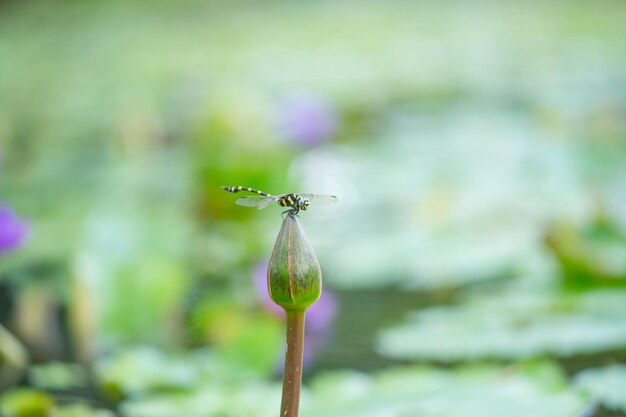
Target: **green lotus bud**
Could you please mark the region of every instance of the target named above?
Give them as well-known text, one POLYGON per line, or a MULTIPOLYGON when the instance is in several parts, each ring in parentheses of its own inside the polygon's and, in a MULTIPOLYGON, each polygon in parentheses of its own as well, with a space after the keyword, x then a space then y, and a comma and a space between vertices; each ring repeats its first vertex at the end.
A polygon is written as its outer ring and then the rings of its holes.
POLYGON ((285 218, 277 238, 268 268, 268 287, 270 296, 273 301, 288 311, 304 311, 318 299, 321 293, 322 283, 321 269, 315 254, 306 237, 297 217, 293 213, 289 213, 285 218))

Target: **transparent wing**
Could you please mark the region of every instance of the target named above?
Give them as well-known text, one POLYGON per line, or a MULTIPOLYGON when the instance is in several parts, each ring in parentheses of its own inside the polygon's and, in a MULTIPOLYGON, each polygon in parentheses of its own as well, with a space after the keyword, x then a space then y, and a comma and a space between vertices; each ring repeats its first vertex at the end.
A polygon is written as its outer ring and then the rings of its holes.
POLYGON ((324 205, 333 204, 337 202, 338 200, 336 196, 330 195, 325 195, 305 194, 298 194, 302 197, 308 199, 311 204, 314 205, 324 205))
POLYGON ((263 209, 276 200, 279 197, 273 196, 268 197, 264 196, 247 196, 236 200, 236 204, 243 206, 250 207, 258 207, 259 209, 263 209))

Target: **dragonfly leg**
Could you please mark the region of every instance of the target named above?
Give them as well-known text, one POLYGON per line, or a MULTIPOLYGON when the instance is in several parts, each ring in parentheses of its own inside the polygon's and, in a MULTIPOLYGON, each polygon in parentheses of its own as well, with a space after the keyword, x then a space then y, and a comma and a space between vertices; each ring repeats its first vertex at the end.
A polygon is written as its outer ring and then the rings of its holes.
POLYGON ((294 214, 292 215, 296 215, 298 214, 298 210, 292 208, 292 209, 287 210, 281 213, 281 215, 284 221, 285 215, 285 214, 289 215, 294 214))

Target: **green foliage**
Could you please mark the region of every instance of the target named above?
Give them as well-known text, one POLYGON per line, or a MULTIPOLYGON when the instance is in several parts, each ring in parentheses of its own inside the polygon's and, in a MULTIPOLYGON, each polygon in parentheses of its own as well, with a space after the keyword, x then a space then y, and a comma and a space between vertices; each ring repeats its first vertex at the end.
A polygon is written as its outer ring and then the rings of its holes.
POLYGON ((213 382, 198 387, 192 392, 145 397, 123 403, 121 407, 123 417, 168 417, 175 415, 196 416, 235 417, 243 416, 266 417, 275 416, 280 404, 280 385, 253 382, 243 382, 235 387, 230 387, 220 383, 213 382))
POLYGON ((84 404, 62 405, 56 404, 53 396, 44 392, 30 389, 23 388, 13 390, 0 395, 0 414, 4 417, 115 417, 114 413, 108 410, 93 408, 84 404))
POLYGON ((169 356, 154 348, 147 347, 124 351, 112 357, 102 358, 97 364, 95 370, 99 383, 109 389, 115 387, 117 391, 127 396, 152 390, 179 390, 192 387, 199 376, 211 370, 214 360, 210 355, 192 355, 186 359, 175 356, 169 356))
POLYGON ((252 317, 245 324, 241 326, 231 339, 217 348, 217 352, 221 361, 235 373, 259 375, 269 375, 274 371, 283 345, 284 330, 281 322, 271 317, 252 317))
MULTIPOLYGON (((264 382, 254 370, 255 366, 244 366, 246 361, 234 360, 232 351, 225 357, 218 352, 203 350, 177 354, 167 354, 154 348, 146 347, 120 352, 113 356, 100 360, 96 368, 96 377, 100 385, 110 393, 120 393, 123 400, 121 407, 124 416, 135 417, 148 416, 152 417, 178 415, 220 415, 219 412, 242 413, 256 411, 267 406, 275 415, 280 399, 280 385, 264 382), (234 411, 232 404, 238 405, 234 411)), ((247 339, 247 343, 257 343, 260 341, 247 339)), ((254 345, 249 345, 251 353, 254 345)))
POLYGON ((12 384, 22 375, 29 361, 26 349, 19 340, 0 324, 0 389, 12 384))
POLYGON ((86 405, 82 404, 74 404, 76 405, 61 406, 57 407, 53 412, 52 417, 115 417, 115 415, 112 411, 101 409, 95 409, 86 405))
MULTIPOLYGON (((268 343, 262 340, 268 336, 267 327, 262 325, 256 331, 249 329, 245 332, 227 349, 210 350, 206 349, 169 354, 150 346, 122 350, 115 354, 100 359, 95 368, 96 378, 105 391, 113 396, 132 397, 149 393, 176 393, 193 391, 195 387, 218 381, 226 386, 235 386, 245 381, 254 381, 270 373, 276 361, 276 347, 255 349, 258 344, 268 343), (251 357, 256 353, 259 357, 251 357)), ((270 335, 280 329, 277 325, 269 331, 270 335)))
POLYGON ((106 188, 108 192, 93 204, 86 218, 80 240, 80 250, 75 252, 71 288, 71 312, 74 323, 90 340, 78 340, 80 346, 92 351, 94 342, 102 346, 113 347, 121 343, 134 343, 150 341, 161 344, 170 344, 182 319, 179 303, 187 288, 189 276, 184 261, 184 248, 189 226, 183 208, 173 200, 181 197, 185 182, 171 184, 171 180, 163 181, 160 163, 166 163, 169 175, 174 177, 182 171, 180 158, 175 155, 157 154, 148 157, 135 156, 111 169, 106 188), (91 337, 97 333, 97 341, 91 337))
POLYGON ((76 364, 57 362, 51 362, 44 364, 31 366, 28 371, 30 383, 35 387, 42 389, 55 389, 64 390, 73 388, 84 387, 87 382, 87 376, 84 368, 76 364))
POLYGON ((50 395, 42 392, 30 389, 23 388, 14 390, 4 393, 0 398, 0 410, 2 415, 8 417, 51 417, 54 406, 54 401, 50 395))
POLYGON ((560 225, 549 231, 546 237, 546 242, 548 246, 554 253, 559 262, 563 281, 567 288, 580 289, 586 289, 596 287, 626 287, 626 234, 614 223, 604 217, 595 218, 587 225, 578 230, 570 225, 560 225))

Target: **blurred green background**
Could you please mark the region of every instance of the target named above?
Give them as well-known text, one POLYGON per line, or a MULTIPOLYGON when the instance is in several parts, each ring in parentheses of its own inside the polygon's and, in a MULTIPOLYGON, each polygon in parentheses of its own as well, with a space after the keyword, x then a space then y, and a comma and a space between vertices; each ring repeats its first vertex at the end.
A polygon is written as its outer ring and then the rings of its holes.
POLYGON ((302 212, 302 223, 323 267, 325 293, 309 313, 301 416, 350 417, 626 416, 626 7, 622 1, 344 1, 164 1, 0 0, 0 415, 26 417, 264 417, 278 414, 284 338, 282 316, 268 301, 264 286, 265 267, 281 222, 279 206, 260 211, 235 205, 236 196, 220 191, 220 185, 244 185, 274 193, 297 192, 338 195, 339 204, 302 212))

